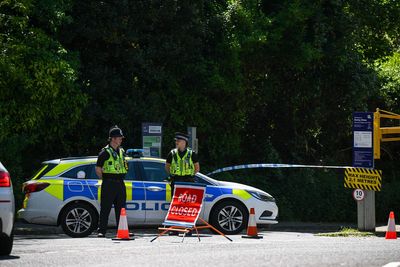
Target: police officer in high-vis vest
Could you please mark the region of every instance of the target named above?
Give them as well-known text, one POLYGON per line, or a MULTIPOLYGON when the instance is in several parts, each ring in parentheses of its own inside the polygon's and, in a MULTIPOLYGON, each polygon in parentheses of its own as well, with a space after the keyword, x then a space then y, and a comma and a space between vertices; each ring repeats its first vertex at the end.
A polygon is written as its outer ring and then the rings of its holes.
POLYGON ((109 131, 109 144, 100 151, 96 165, 96 173, 99 178, 102 179, 101 191, 100 214, 100 219, 98 233, 98 237, 105 237, 107 228, 109 215, 113 204, 114 204, 115 214, 117 225, 118 225, 121 210, 126 204, 126 190, 124 182, 124 179, 128 169, 127 163, 125 159, 125 153, 121 145, 124 136, 121 129, 115 125, 109 131))
POLYGON ((171 180, 171 195, 174 191, 174 182, 194 182, 194 177, 196 173, 200 171, 200 167, 197 154, 192 150, 188 146, 189 135, 183 133, 177 132, 175 135, 175 140, 176 148, 170 151, 167 157, 166 162, 166 171, 170 174, 171 180))

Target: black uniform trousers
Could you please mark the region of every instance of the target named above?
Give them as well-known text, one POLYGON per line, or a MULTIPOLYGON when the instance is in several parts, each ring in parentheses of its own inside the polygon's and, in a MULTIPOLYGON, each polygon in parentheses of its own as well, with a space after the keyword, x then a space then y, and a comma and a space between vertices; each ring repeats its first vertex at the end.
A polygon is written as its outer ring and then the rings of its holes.
POLYGON ((100 216, 99 228, 98 232, 105 234, 107 229, 109 215, 113 204, 114 205, 116 221, 117 227, 118 225, 120 216, 121 208, 126 208, 126 188, 123 179, 109 178, 103 178, 101 189, 100 216))

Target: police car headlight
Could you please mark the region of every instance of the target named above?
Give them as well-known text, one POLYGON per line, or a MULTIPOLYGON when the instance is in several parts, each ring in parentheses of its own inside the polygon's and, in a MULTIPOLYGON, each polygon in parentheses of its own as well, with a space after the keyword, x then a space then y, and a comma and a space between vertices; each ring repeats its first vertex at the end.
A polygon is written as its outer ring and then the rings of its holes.
POLYGON ((273 197, 259 192, 246 190, 247 192, 257 199, 268 202, 276 202, 275 198, 273 198, 273 197))

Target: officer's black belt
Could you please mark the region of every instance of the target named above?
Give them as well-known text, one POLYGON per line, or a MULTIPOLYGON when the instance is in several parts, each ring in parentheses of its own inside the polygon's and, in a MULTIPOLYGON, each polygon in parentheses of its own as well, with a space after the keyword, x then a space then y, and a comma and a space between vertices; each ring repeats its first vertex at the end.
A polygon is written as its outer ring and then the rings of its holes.
POLYGON ((122 178, 107 178, 103 177, 103 180, 111 181, 115 181, 119 182, 125 180, 122 178))

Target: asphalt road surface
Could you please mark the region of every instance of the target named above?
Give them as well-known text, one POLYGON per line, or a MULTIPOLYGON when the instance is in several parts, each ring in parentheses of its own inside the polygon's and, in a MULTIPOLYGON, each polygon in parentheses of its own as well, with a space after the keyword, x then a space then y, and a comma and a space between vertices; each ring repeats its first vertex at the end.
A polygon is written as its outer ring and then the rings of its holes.
POLYGON ((149 242, 155 235, 157 231, 152 229, 134 231, 136 240, 130 241, 113 241, 115 230, 110 232, 106 238, 98 238, 94 235, 87 238, 71 238, 63 234, 46 233, 31 235, 16 235, 12 255, 8 257, 0 257, 0 266, 169 266, 238 266, 242 267, 255 266, 382 266, 392 263, 387 266, 400 266, 400 239, 392 240, 386 240, 382 237, 365 237, 361 238, 347 237, 326 237, 316 236, 312 233, 279 231, 261 231, 262 239, 244 239, 239 235, 231 236, 233 243, 223 237, 206 232, 201 232, 201 243, 195 236, 185 238, 182 243, 182 238, 175 236, 164 236, 151 243, 149 242))

